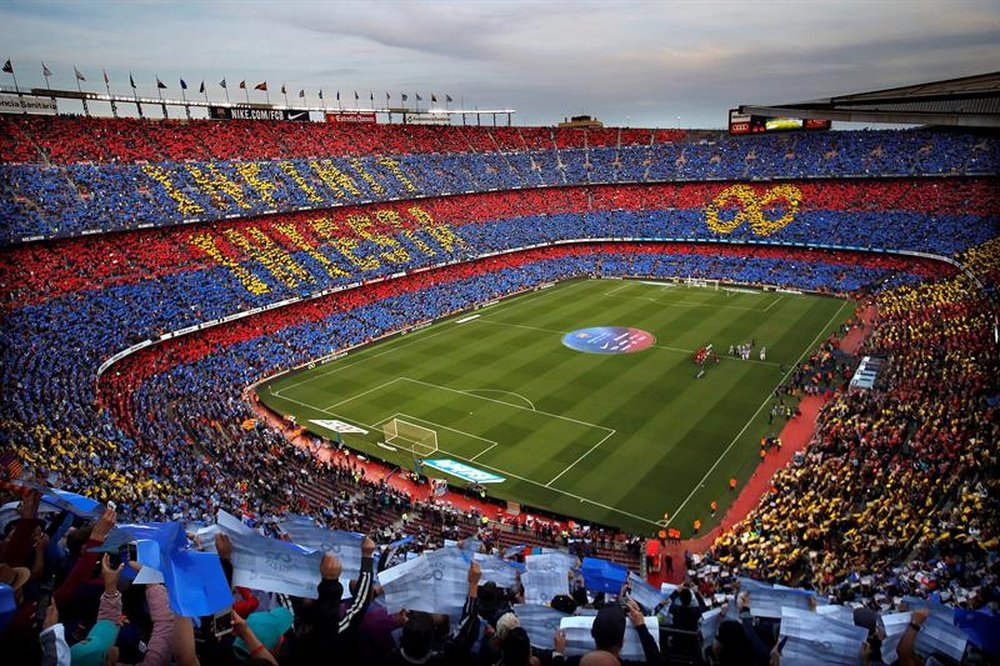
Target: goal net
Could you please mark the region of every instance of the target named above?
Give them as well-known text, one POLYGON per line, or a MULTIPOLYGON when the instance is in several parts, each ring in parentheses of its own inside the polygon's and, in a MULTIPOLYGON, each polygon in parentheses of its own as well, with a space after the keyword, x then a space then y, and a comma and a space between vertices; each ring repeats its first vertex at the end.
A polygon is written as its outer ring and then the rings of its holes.
POLYGON ((425 457, 432 454, 438 450, 437 431, 397 418, 392 418, 382 426, 386 443, 401 448, 411 451, 418 456, 425 457))
POLYGON ((688 277, 684 279, 684 284, 689 287, 705 288, 710 289, 719 290, 719 279, 705 279, 688 277))

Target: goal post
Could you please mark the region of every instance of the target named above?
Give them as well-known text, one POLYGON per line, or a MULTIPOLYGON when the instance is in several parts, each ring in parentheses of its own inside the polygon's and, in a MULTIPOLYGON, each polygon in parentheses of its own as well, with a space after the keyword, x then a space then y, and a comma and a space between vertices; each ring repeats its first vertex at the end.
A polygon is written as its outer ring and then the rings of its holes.
POLYGON ((718 291, 720 287, 720 281, 717 279, 708 279, 688 277, 684 279, 684 283, 687 287, 691 287, 711 289, 718 291))
POLYGON ((403 449, 412 451, 417 457, 424 457, 434 454, 438 449, 437 431, 402 419, 393 417, 383 425, 383 432, 386 443, 403 449))

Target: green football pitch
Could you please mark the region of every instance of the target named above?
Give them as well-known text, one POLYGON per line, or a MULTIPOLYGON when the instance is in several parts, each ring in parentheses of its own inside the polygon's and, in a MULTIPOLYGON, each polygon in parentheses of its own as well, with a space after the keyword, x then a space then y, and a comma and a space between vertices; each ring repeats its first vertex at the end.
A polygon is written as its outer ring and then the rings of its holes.
POLYGON ((522 295, 400 335, 314 367, 278 378, 258 388, 262 402, 321 436, 335 439, 336 433, 312 421, 337 420, 369 431, 342 436, 346 446, 409 469, 423 459, 423 473, 459 484, 466 482, 427 464, 464 465, 502 479, 485 485, 489 495, 646 535, 657 532, 667 521, 687 536, 695 517, 711 528, 708 504, 718 500, 720 518, 729 502, 728 479, 747 480, 757 463, 760 437, 777 432, 782 423, 768 424, 771 396, 788 371, 854 312, 853 303, 826 297, 621 280, 577 280, 522 295), (576 330, 604 326, 632 327, 655 335, 655 344, 641 351, 620 354, 582 353, 563 345, 563 335, 576 330), (721 358, 700 377, 692 355, 710 342, 721 358), (730 345, 757 341, 750 361, 727 355, 730 345), (759 346, 768 348, 765 362, 758 359, 759 346))

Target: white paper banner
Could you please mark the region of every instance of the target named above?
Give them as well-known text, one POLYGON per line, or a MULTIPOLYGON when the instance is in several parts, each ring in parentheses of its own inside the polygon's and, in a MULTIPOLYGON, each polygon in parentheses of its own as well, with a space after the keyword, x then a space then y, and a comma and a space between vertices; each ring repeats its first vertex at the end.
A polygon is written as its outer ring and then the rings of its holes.
POLYGON ((317 587, 321 579, 320 568, 322 554, 318 552, 308 553, 290 543, 269 538, 252 532, 248 534, 228 532, 232 545, 233 585, 259 590, 315 599, 319 596, 317 587))
MULTIPOLYGON (((789 638, 783 649, 781 661, 782 666, 812 666, 819 664, 834 666, 855 666, 859 663, 862 646, 868 635, 868 630, 841 622, 815 613, 785 606, 782 610, 780 636, 789 638)), ((751 604, 753 604, 753 597, 751 592, 751 604)))
MULTIPOLYGON (((595 645, 590 632, 594 620, 593 616, 586 617, 572 616, 563 619, 559 627, 566 633, 566 656, 573 656, 582 655, 594 649, 595 645)), ((644 660, 644 652, 637 632, 630 620, 626 618, 626 622, 623 647, 620 653, 621 660, 644 660)), ((657 617, 645 617, 645 625, 659 647, 659 629, 657 617)))
POLYGON ((569 616, 564 613, 545 606, 525 604, 512 607, 519 620, 520 625, 528 633, 531 645, 536 648, 544 650, 554 650, 554 639, 555 633, 560 627, 561 620, 569 616))

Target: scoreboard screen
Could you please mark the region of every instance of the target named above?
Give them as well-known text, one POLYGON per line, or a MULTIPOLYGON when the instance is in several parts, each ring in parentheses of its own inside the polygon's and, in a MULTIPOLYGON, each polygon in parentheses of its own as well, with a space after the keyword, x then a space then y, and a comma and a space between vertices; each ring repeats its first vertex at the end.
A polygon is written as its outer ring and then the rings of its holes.
POLYGON ((738 109, 732 109, 729 113, 729 131, 730 135, 754 134, 776 132, 809 130, 811 131, 831 129, 831 121, 824 119, 805 119, 782 117, 769 117, 745 114, 740 113, 738 109))

